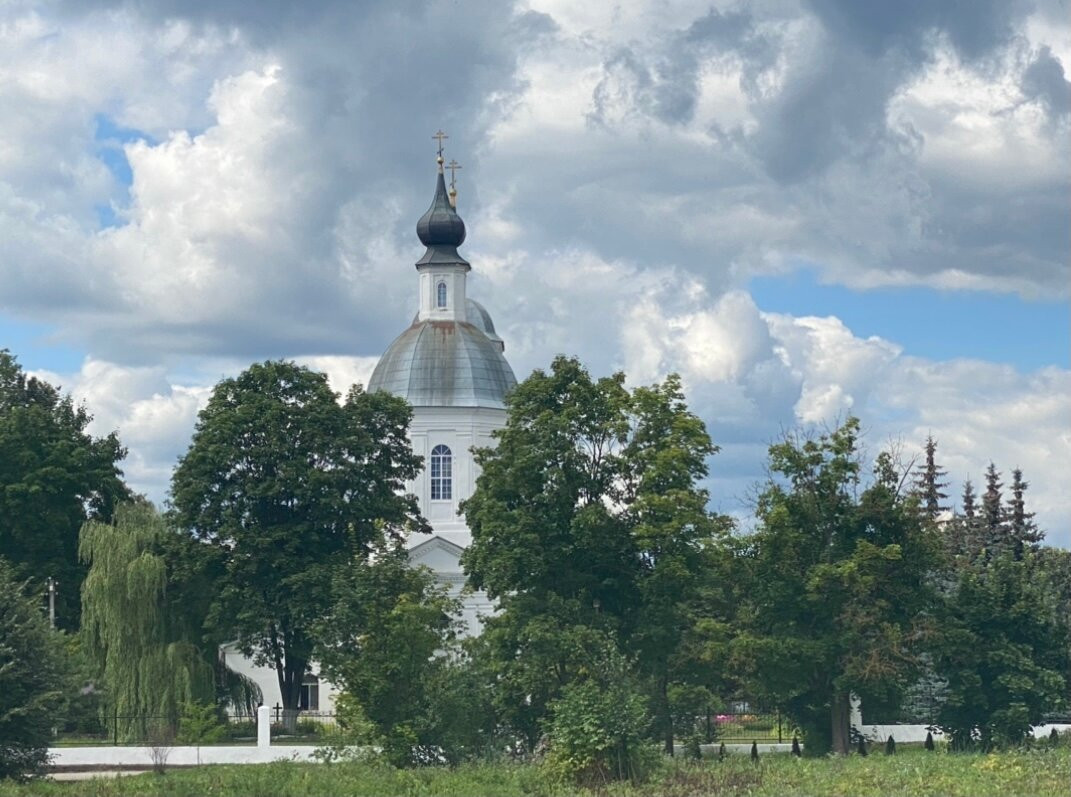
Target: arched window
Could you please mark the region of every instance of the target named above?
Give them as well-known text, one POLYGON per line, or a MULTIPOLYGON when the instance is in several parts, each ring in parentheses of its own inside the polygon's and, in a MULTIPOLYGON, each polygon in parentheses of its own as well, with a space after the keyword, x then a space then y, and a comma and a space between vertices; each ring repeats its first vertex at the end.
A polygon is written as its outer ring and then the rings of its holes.
POLYGON ((452 500, 452 452, 446 445, 438 445, 432 450, 430 460, 431 500, 452 500))
POLYGON ((439 282, 437 286, 437 308, 447 308, 447 287, 445 282, 439 282))

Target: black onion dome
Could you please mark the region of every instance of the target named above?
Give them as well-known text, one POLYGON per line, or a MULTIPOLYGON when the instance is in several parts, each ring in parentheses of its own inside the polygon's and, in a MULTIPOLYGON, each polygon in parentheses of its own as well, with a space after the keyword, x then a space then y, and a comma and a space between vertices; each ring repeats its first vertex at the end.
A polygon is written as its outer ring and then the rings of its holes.
POLYGON ((465 241, 466 232, 464 223, 450 204, 446 189, 444 177, 441 170, 438 175, 436 189, 432 204, 424 215, 417 222, 416 231, 421 242, 428 247, 458 247, 465 241))

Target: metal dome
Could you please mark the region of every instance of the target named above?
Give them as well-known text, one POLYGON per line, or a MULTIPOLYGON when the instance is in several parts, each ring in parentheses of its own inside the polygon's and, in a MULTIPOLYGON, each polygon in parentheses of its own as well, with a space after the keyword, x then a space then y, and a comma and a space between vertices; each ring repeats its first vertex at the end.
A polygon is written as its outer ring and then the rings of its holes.
POLYGON ((499 346, 474 324, 460 321, 427 321, 415 323, 393 342, 378 363, 369 381, 368 391, 383 390, 406 399, 412 406, 504 408, 506 393, 516 385, 516 379, 499 346))

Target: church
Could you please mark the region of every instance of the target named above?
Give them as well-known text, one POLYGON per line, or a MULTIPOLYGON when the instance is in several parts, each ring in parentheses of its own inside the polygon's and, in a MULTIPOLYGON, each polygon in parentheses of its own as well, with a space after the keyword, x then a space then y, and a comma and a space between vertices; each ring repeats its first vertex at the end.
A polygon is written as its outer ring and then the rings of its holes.
MULTIPOLYGON (((505 344, 496 332, 489 312, 468 294, 466 280, 472 266, 457 252, 467 236, 465 226, 456 209, 456 188, 453 178, 447 191, 440 132, 436 184, 431 206, 417 222, 416 233, 426 250, 416 263, 417 312, 411 323, 388 347, 369 378, 368 391, 385 391, 405 399, 414 408, 409 434, 413 451, 423 457, 425 468, 405 489, 418 498, 420 512, 431 528, 430 533, 412 535, 408 541, 410 563, 429 567, 454 596, 460 593, 466 580, 459 560, 471 540, 471 534, 458 509, 461 502, 472 494, 478 474, 471 448, 494 445, 492 433, 506 423, 505 396, 517 381, 504 355, 505 344)), ((262 688, 264 705, 275 706, 281 699, 275 670, 256 666, 229 644, 222 649, 227 666, 252 678, 262 688)), ((301 708, 311 712, 333 712, 335 689, 311 674, 302 688, 301 708)), ((464 595, 462 613, 466 635, 476 635, 481 629, 480 616, 492 611, 486 595, 477 592, 464 595)))

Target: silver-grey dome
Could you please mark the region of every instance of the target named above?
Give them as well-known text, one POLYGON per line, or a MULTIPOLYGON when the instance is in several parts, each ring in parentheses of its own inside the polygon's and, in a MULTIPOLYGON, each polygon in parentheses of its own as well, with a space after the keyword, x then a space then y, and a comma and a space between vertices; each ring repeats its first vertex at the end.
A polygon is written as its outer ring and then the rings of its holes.
POLYGON ((515 376, 497 344, 475 325, 467 322, 426 320, 412 325, 393 342, 379 361, 369 381, 368 391, 383 390, 406 399, 413 406, 446 406, 503 408, 506 394, 516 383, 515 376))

